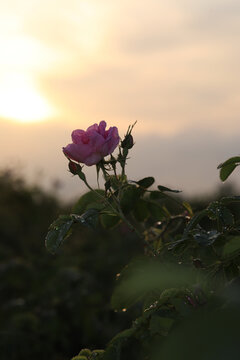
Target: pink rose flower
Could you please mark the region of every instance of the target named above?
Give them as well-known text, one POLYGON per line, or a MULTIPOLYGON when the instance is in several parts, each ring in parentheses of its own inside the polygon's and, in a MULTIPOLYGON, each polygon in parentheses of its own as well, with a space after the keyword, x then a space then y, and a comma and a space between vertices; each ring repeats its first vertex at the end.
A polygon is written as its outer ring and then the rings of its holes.
POLYGON ((112 153, 117 146, 120 140, 117 127, 111 127, 106 131, 106 122, 102 120, 99 124, 95 124, 89 127, 86 131, 82 130, 74 130, 72 133, 72 139, 73 143, 69 144, 65 147, 63 149, 64 154, 69 158, 78 162, 83 163, 89 166, 96 164, 102 159, 106 156, 112 153))

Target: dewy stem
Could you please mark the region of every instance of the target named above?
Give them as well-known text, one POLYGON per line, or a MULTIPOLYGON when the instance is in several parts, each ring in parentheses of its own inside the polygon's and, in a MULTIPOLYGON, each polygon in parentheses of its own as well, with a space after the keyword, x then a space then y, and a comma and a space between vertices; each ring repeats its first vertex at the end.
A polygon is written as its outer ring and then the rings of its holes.
POLYGON ((86 179, 82 179, 87 187, 88 187, 88 189, 92 191, 99 197, 103 200, 106 205, 111 207, 111 208, 115 214, 119 215, 115 208, 112 205, 107 199, 98 192, 91 187, 88 183, 86 179))
POLYGON ((154 256, 157 256, 157 251, 152 247, 150 243, 146 241, 143 235, 139 232, 137 228, 130 223, 123 213, 119 202, 117 198, 116 198, 114 194, 112 194, 112 196, 114 200, 117 207, 117 211, 108 200, 98 192, 91 187, 88 183, 85 177, 83 178, 81 178, 84 182, 88 189, 92 191, 99 197, 103 200, 106 205, 111 207, 112 211, 122 219, 132 231, 134 231, 138 237, 142 240, 151 251, 154 256))

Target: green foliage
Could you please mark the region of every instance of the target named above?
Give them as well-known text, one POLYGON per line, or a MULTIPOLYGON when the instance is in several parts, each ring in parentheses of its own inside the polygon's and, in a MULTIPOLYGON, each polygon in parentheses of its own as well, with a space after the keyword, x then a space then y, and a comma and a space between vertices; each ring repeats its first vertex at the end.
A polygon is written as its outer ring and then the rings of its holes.
POLYGON ((135 217, 137 221, 142 222, 146 220, 150 215, 149 207, 149 203, 144 199, 139 199, 136 204, 134 209, 133 210, 134 217, 135 217))
MULTIPOLYGON (((129 151, 134 144, 131 126, 119 147, 119 153, 116 158, 112 155, 108 161, 102 159, 97 166, 97 178, 101 169, 105 182, 105 192, 92 191, 79 200, 75 214, 59 218, 50 228, 47 238, 47 246, 54 252, 68 235, 73 223, 78 223, 101 231, 125 224, 137 237, 143 248, 143 256, 133 259, 117 276, 117 284, 111 299, 113 309, 120 314, 138 313, 136 320, 124 330, 117 333, 107 345, 104 352, 100 352, 84 349, 78 354, 89 360, 97 358, 104 360, 121 360, 136 359, 140 360, 175 359, 224 359, 230 356, 233 360, 239 356, 239 344, 236 336, 240 314, 239 310, 240 248, 240 196, 226 196, 221 199, 215 199, 205 206, 196 209, 178 195, 179 191, 160 185, 154 190, 149 189, 154 183, 154 177, 147 177, 137 181, 130 181, 124 172, 129 151), (121 175, 117 175, 117 165, 121 170, 121 175), (203 342, 200 346, 199 339, 203 342)), ((240 157, 234 157, 219 165, 221 181, 225 181, 240 163, 240 157)), ((72 173, 78 174, 81 180, 91 189, 81 168, 73 164, 70 169, 72 173)), ((30 328, 38 327, 38 322, 31 316, 26 322, 30 328)))
MULTIPOLYGON (((148 245, 153 247, 154 251, 144 253, 156 256, 152 259, 141 259, 133 261, 123 270, 118 278, 117 285, 112 297, 112 305, 115 310, 125 312, 135 306, 142 306, 144 312, 132 325, 132 327, 120 333, 110 341, 104 354, 103 360, 128 359, 134 358, 155 360, 160 358, 169 359, 179 358, 184 359, 190 357, 203 360, 208 353, 211 359, 225 358, 229 352, 232 358, 237 358, 239 349, 234 322, 235 305, 232 299, 232 291, 227 290, 224 299, 222 295, 229 283, 239 278, 240 255, 239 216, 239 196, 226 196, 221 199, 212 201, 203 209, 194 214, 193 207, 187 202, 183 202, 173 199, 179 206, 181 213, 172 215, 167 209, 166 204, 171 199, 164 192, 180 192, 159 185, 157 190, 145 192, 147 188, 152 185, 154 179, 146 178, 136 184, 140 187, 129 184, 124 187, 120 205, 126 215, 134 215, 136 222, 145 224, 144 239, 148 245), (199 338, 204 334, 202 338, 205 345, 204 352, 199 352, 196 357, 197 338, 192 329, 196 329, 199 338), (186 337, 191 342, 186 351, 177 352, 186 337), (224 336, 224 328, 225 320, 229 331, 228 336, 224 336), (210 317, 210 329, 206 333, 207 322, 210 317), (217 341, 221 339, 221 352, 217 346, 217 341), (210 343, 211 334, 214 334, 210 343)), ((233 164, 233 160, 222 165, 221 172, 227 178, 230 173, 228 168, 233 164)), ((234 169, 238 164, 239 158, 234 158, 234 169)), ((236 285, 233 292, 239 294, 239 290, 236 285)))
POLYGON ((158 187, 159 191, 164 192, 169 192, 178 193, 182 191, 178 190, 174 190, 164 186, 159 185, 158 187))
POLYGON ((134 209, 137 203, 137 202, 141 195, 141 189, 137 187, 134 185, 128 185, 123 189, 120 201, 120 205, 122 210, 124 213, 125 214, 127 214, 134 209))
MULTIPOLYGON (((233 306, 229 306, 228 309, 220 309, 218 308, 213 311, 199 309, 188 318, 178 324, 171 333, 161 345, 156 346, 152 359, 153 360, 163 359, 168 360, 177 359, 182 360, 189 359, 204 360, 202 359, 225 360, 227 357, 235 360, 239 359, 239 352, 240 348, 238 336, 238 326, 240 318, 239 308, 233 306)), ((217 303, 214 304, 217 308, 217 303)))
POLYGON ((165 207, 159 206, 161 205, 156 202, 150 201, 148 201, 147 204, 148 209, 151 215, 151 218, 155 221, 160 221, 166 218, 167 214, 164 208, 165 207))
POLYGON ((72 225, 74 221, 75 220, 70 217, 72 216, 60 216, 59 218, 52 223, 49 229, 49 231, 46 237, 45 243, 47 248, 50 252, 54 254, 65 239, 69 236, 71 232, 70 231, 72 225))
POLYGON ((119 224, 121 220, 121 218, 115 214, 112 214, 110 210, 109 213, 104 213, 100 215, 100 220, 102 225, 105 229, 109 229, 113 228, 119 224))
POLYGON ((168 288, 182 288, 193 285, 196 281, 196 277, 200 282, 201 276, 196 271, 195 269, 189 269, 181 265, 172 263, 163 263, 153 260, 148 260, 144 259, 133 262, 127 266, 119 279, 120 284, 116 288, 112 297, 112 305, 114 309, 120 310, 124 308, 127 308, 134 304, 143 298, 149 296, 153 291, 160 296, 161 292, 168 288))
POLYGON ((174 319, 165 317, 157 316, 159 315, 155 315, 151 317, 151 319, 149 329, 151 336, 155 336, 157 334, 165 336, 168 334, 171 328, 174 323, 174 319))
POLYGON ((236 337, 237 331, 239 300, 239 287, 238 282, 240 261, 239 232, 240 196, 225 196, 200 206, 190 201, 187 206, 180 201, 166 197, 163 192, 149 189, 127 181, 126 177, 121 178, 119 193, 116 186, 100 192, 114 206, 112 192, 121 199, 127 186, 133 187, 136 197, 126 213, 127 218, 142 231, 145 242, 138 238, 109 207, 105 207, 102 198, 95 194, 77 211, 61 207, 55 199, 37 188, 30 189, 21 181, 3 173, 0 177, 0 279, 1 283, 0 316, 0 351, 2 359, 22 360, 27 358, 60 360, 69 360, 81 347, 101 348, 106 347, 106 351, 96 350, 90 351, 90 355, 77 355, 75 359, 125 360, 132 359, 178 359, 192 357, 203 360, 206 353, 213 358, 238 358, 236 337), (70 212, 70 215, 60 217, 52 228, 53 234, 52 246, 56 246, 56 240, 61 242, 73 227, 72 239, 62 249, 58 248, 58 255, 53 257, 43 248, 42 241, 49 223, 60 214, 70 212), (134 260, 121 271, 136 253, 147 254, 150 260, 134 260), (118 220, 113 226, 104 224, 103 216, 118 220), (201 339, 205 352, 196 351, 199 347, 197 339, 201 339), (113 292, 115 273, 120 273, 115 291, 113 292), (153 246, 157 254, 154 258, 146 242, 153 246), (112 299, 115 311, 110 309, 110 298, 113 291, 112 299), (104 227, 113 229, 106 232, 104 227), (68 221, 72 225, 67 229, 68 221))
POLYGON ((96 350, 98 349, 92 351, 91 359, 94 360, 94 359, 99 360, 104 359, 104 357, 105 351, 103 350, 96 350))
POLYGON ((228 242, 226 242, 223 248, 223 257, 229 257, 239 255, 240 251, 240 236, 234 236, 230 237, 228 242))
MULTIPOLYGON (((117 284, 112 296, 111 302, 114 310, 124 314, 141 307, 142 312, 127 330, 121 331, 108 343, 105 352, 101 354, 103 360, 141 359, 155 360, 159 358, 170 359, 191 357, 203 360, 207 353, 211 359, 225 358, 228 353, 235 359, 238 348, 235 333, 237 328, 233 326, 235 308, 240 287, 235 285, 230 289, 230 285, 240 278, 240 217, 239 196, 226 196, 220 199, 215 199, 205 206, 197 210, 189 203, 176 196, 180 191, 159 185, 156 190, 148 190, 154 183, 154 177, 147 177, 137 182, 129 181, 125 175, 125 166, 129 148, 127 141, 133 141, 128 132, 120 148, 114 167, 118 161, 122 169, 122 177, 108 176, 108 172, 111 168, 111 163, 101 164, 106 182, 104 195, 109 207, 100 209, 100 222, 104 228, 112 228, 120 222, 125 222, 144 244, 144 257, 136 259, 124 268, 117 278, 117 284), (198 340, 192 329, 203 339, 205 350, 195 355, 198 340), (220 319, 227 324, 232 344, 228 336, 224 338, 220 319), (186 337, 191 344, 178 353, 178 350, 186 337), (217 338, 221 340, 221 352, 217 348, 217 338), (211 331, 205 331, 208 317, 211 331), (210 346, 209 337, 214 333, 210 346), (170 197, 167 192, 173 193, 170 197)), ((240 157, 234 157, 219 165, 221 181, 224 181, 240 163, 240 157)))
POLYGON ((75 220, 75 221, 80 223, 87 227, 94 229, 97 227, 98 222, 99 212, 98 210, 94 208, 90 208, 80 216, 75 216, 73 213, 72 218, 76 219, 75 220))
POLYGON ((81 196, 80 198, 74 206, 73 209, 73 213, 81 215, 82 214, 88 209, 91 208, 95 208, 99 209, 104 208, 103 199, 99 197, 99 195, 104 196, 104 191, 98 189, 93 192, 94 191, 90 191, 81 196))
POLYGON ((104 353, 105 353, 104 350, 94 350, 92 351, 88 349, 82 349, 79 354, 71 359, 72 360, 99 360, 103 359, 104 353))
MULTIPOLYGON (((116 232, 106 232, 99 226, 97 234, 81 223, 81 215, 74 217, 74 230, 70 240, 63 247, 58 249, 57 256, 53 256, 45 249, 43 241, 50 222, 57 218, 60 214, 71 213, 70 207, 63 206, 51 195, 36 187, 29 188, 21 179, 16 177, 9 172, 0 173, 0 279, 1 285, 0 308, 0 358, 15 360, 35 359, 68 360, 75 354, 79 353, 80 347, 89 346, 102 349, 112 336, 127 327, 136 314, 116 314, 110 307, 109 300, 113 290, 115 276, 136 252, 140 252, 141 248, 135 235, 121 225, 116 232)), ((100 354, 92 358, 100 359, 100 354)), ((68 215, 64 220, 68 221, 68 215)))
POLYGON ((220 179, 223 181, 225 181, 235 169, 236 167, 240 165, 240 156, 236 156, 234 157, 233 157, 220 164, 218 167, 219 170, 220 168, 220 179))
POLYGON ((141 187, 146 188, 149 188, 155 181, 156 180, 152 177, 146 177, 146 178, 140 180, 136 183, 141 187))
POLYGON ((104 354, 103 360, 109 360, 113 359, 120 360, 122 357, 123 353, 123 349, 126 345, 129 339, 131 339, 131 338, 134 333, 135 332, 133 328, 132 329, 128 329, 118 334, 112 339, 107 348, 104 354))
POLYGON ((235 169, 237 165, 233 164, 229 164, 225 166, 223 166, 220 170, 220 179, 223 181, 225 181, 230 175, 234 170, 235 169))
POLYGON ((88 357, 92 356, 91 355, 91 351, 88 349, 82 349, 79 354, 80 355, 88 357))
POLYGON ((95 209, 89 209, 81 215, 82 216, 73 214, 68 216, 66 215, 62 215, 50 225, 49 231, 46 236, 45 243, 47 248, 51 253, 55 254, 58 249, 65 239, 66 240, 70 235, 71 233, 71 228, 74 223, 75 222, 82 224, 87 227, 92 228, 96 228, 98 223, 99 211, 95 209))

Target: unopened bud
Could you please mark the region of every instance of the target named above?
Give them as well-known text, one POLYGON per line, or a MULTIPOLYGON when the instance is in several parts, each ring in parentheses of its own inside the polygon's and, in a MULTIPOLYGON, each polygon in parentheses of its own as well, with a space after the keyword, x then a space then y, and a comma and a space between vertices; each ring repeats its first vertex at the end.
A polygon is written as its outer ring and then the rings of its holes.
POLYGON ((70 172, 74 175, 80 174, 78 173, 81 172, 82 167, 78 164, 70 160, 68 165, 69 169, 70 172))
POLYGON ((131 134, 127 134, 124 139, 121 143, 121 147, 124 148, 131 149, 133 147, 134 143, 133 138, 131 134))

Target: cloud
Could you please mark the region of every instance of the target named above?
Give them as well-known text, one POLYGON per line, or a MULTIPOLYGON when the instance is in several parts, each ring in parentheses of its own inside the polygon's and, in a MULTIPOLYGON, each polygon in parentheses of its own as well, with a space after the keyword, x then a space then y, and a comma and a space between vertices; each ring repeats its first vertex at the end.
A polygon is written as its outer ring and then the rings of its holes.
POLYGON ((162 61, 163 66, 159 73, 146 69, 141 69, 124 66, 104 66, 96 68, 92 73, 84 76, 70 76, 45 79, 44 88, 52 98, 52 102, 56 102, 58 106, 62 108, 66 119, 71 119, 72 124, 76 124, 82 121, 86 123, 103 119, 110 121, 119 121, 124 127, 128 123, 138 120, 143 132, 150 132, 153 126, 158 133, 176 133, 187 127, 207 128, 213 130, 217 128, 222 132, 234 132, 239 130, 239 107, 240 93, 237 82, 239 76, 228 78, 227 71, 223 76, 217 68, 211 72, 211 68, 204 70, 201 64, 197 69, 185 67, 184 61, 177 69, 171 62, 167 64, 162 61))
POLYGON ((195 1, 190 0, 170 1, 167 3, 158 2, 154 0, 150 0, 147 2, 143 2, 139 5, 130 7, 127 12, 125 17, 124 26, 119 25, 112 34, 115 35, 120 44, 125 51, 130 53, 143 56, 152 52, 161 52, 188 46, 195 48, 196 43, 208 43, 214 40, 222 43, 218 46, 227 45, 226 40, 239 39, 240 23, 239 25, 240 6, 238 0, 195 1))
POLYGON ((240 11, 236 1, 172 1, 164 3, 154 0, 140 2, 135 1, 114 3, 107 1, 97 5, 96 1, 90 1, 92 12, 86 13, 84 25, 81 21, 81 8, 77 5, 85 2, 70 1, 66 12, 66 2, 55 12, 52 6, 49 12, 44 8, 38 18, 34 17, 27 24, 36 36, 68 53, 65 60, 56 65, 56 70, 41 76, 42 89, 62 112, 62 118, 76 124, 80 121, 86 123, 104 118, 119 121, 123 126, 138 119, 143 132, 148 132, 153 125, 159 132, 176 133, 187 127, 205 128, 214 129, 218 126, 221 131, 234 132, 239 130, 238 122, 240 89, 239 84, 239 46, 240 30, 236 15, 240 11), (92 29, 94 19, 101 37, 96 37, 97 46, 93 52, 85 47, 80 37, 92 29), (46 27, 40 26, 46 14, 46 27))

